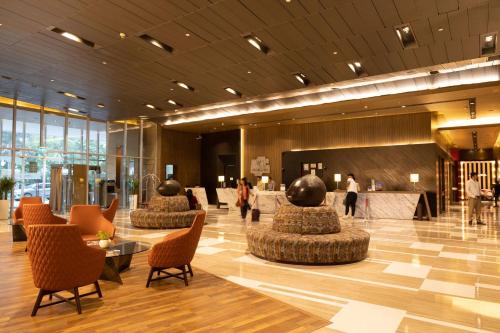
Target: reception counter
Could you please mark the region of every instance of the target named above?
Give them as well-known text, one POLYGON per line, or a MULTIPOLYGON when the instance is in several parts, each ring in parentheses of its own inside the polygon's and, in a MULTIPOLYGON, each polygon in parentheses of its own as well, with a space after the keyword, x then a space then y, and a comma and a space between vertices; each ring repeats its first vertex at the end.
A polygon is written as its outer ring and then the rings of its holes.
MULTIPOLYGON (((375 191, 373 192, 362 192, 358 193, 358 198, 356 204, 356 212, 355 217, 370 219, 394 219, 409 220, 413 219, 419 200, 423 193, 419 192, 401 191, 375 191)), ((335 193, 334 205, 340 217, 345 215, 345 207, 343 203, 347 192, 337 191, 335 193)), ((428 204, 426 204, 426 210, 428 211, 428 204)))

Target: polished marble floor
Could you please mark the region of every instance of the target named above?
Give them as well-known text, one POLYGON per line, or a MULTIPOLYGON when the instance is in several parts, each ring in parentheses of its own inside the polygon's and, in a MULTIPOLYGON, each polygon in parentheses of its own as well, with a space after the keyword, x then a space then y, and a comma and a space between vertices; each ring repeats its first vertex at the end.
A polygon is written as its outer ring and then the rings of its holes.
MULTIPOLYGON (((487 222, 487 226, 468 226, 463 206, 455 206, 440 217, 430 221, 375 220, 371 221, 357 220, 344 222, 358 224, 371 234, 371 239, 368 258, 364 261, 347 265, 329 266, 309 266, 274 263, 257 258, 247 252, 245 230, 250 221, 242 221, 236 212, 210 207, 207 220, 193 265, 225 279, 263 293, 326 319, 332 323, 320 332, 500 332, 500 210, 484 207, 482 220, 487 222)), ((121 211, 117 217, 120 237, 155 242, 171 231, 161 230, 142 230, 131 227, 126 211, 121 211)), ((271 223, 273 217, 264 215, 259 223, 271 223)))
MULTIPOLYGON (((328 266, 309 266, 274 263, 257 258, 247 252, 245 231, 251 221, 242 221, 236 212, 211 207, 194 261, 193 266, 237 284, 265 294, 325 319, 330 323, 317 332, 489 332, 500 332, 500 210, 484 207, 482 220, 487 222, 486 226, 468 226, 463 206, 454 206, 446 213, 432 221, 374 220, 349 220, 342 223, 355 223, 372 234, 368 258, 361 262, 346 265, 328 266)), ((120 210, 115 220, 121 237, 155 243, 173 230, 151 230, 134 228, 130 224, 127 210, 120 210)), ((271 223, 273 216, 263 215, 260 223, 271 223)))

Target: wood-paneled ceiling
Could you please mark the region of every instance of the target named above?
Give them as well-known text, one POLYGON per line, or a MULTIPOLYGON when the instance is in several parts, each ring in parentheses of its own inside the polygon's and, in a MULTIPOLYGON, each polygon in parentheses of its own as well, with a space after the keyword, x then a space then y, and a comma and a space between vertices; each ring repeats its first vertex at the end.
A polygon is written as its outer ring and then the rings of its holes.
POLYGON ((302 88, 291 74, 295 72, 304 72, 314 85, 354 79, 355 75, 347 68, 347 61, 361 61, 370 75, 375 75, 478 58, 480 54, 479 39, 482 34, 500 31, 500 0, 304 0, 183 0, 1 0, 0 5, 0 76, 0 94, 57 108, 72 107, 86 111, 96 119, 121 119, 144 115, 154 118, 158 112, 143 106, 148 103, 172 112, 175 107, 166 102, 171 98, 187 108, 236 98, 222 89, 229 86, 249 97, 302 88), (396 37, 394 26, 410 22, 418 42, 418 48, 404 50, 396 37), (92 48, 69 40, 49 30, 52 25, 96 43, 98 47, 92 48), (265 55, 250 46, 242 36, 249 33, 259 36, 272 51, 265 55), (139 38, 143 34, 147 34, 173 47, 173 53, 169 54, 139 38), (195 88, 193 92, 177 87, 172 80, 184 82, 195 88), (61 95, 57 91, 67 91, 86 98, 77 100, 61 95), (120 32, 126 33, 128 37, 120 39, 120 32), (97 107, 98 102, 106 105, 102 109, 97 107))

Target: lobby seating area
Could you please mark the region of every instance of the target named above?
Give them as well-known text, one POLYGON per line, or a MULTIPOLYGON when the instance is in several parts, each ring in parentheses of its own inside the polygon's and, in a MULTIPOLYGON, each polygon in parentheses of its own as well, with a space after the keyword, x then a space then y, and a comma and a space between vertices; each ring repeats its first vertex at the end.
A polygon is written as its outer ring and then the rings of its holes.
POLYGON ((498 333, 500 324, 500 0, 0 0, 0 316, 0 333, 105 332, 144 333, 164 332, 227 333, 498 333))

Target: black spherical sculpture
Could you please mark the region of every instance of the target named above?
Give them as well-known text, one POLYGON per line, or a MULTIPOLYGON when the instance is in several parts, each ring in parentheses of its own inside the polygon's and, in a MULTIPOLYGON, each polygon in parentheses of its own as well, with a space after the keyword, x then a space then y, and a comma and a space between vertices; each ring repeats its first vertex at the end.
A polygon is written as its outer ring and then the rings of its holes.
POLYGON ((289 202, 297 206, 306 207, 315 207, 320 205, 324 201, 326 194, 326 187, 323 181, 318 177, 314 175, 309 174, 294 180, 286 192, 286 196, 289 202))
POLYGON ((175 180, 167 180, 160 184, 156 189, 159 194, 163 196, 174 196, 178 194, 180 192, 181 186, 179 182, 175 180))

